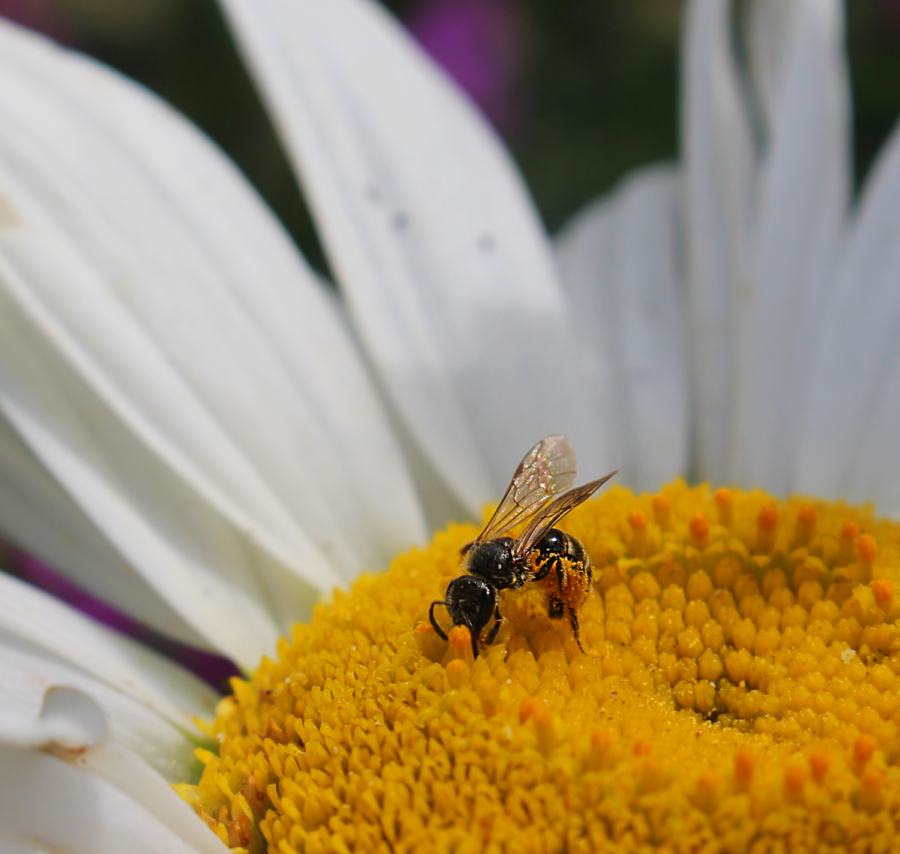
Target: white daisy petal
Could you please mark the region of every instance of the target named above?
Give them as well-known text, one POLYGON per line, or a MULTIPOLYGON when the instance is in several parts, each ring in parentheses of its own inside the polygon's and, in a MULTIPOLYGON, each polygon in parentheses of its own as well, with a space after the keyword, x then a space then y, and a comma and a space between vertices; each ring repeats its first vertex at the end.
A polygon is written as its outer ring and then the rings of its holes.
POLYGON ((195 742, 150 707, 41 648, 0 628, 0 733, 11 732, 10 741, 22 743, 24 727, 40 713, 45 692, 53 686, 64 686, 82 691, 94 698, 107 717, 112 737, 135 753, 172 783, 193 777, 198 766, 194 754, 195 742))
POLYGON ((760 104, 764 130, 768 130, 775 122, 776 105, 782 88, 789 42, 796 33, 796 23, 795 14, 802 5, 808 5, 808 0, 751 0, 746 5, 746 27, 749 58, 749 69, 756 96, 760 104))
POLYGON ((728 480, 736 390, 736 365, 733 342, 737 330, 738 292, 747 279, 747 240, 754 152, 746 106, 733 55, 730 22, 730 4, 724 0, 693 0, 688 4, 683 49, 682 120, 686 257, 688 294, 690 357, 696 425, 693 446, 696 477, 721 482, 728 480))
POLYGON ((146 808, 110 784, 57 758, 39 752, 23 750, 0 743, 0 829, 0 840, 11 850, 62 851, 74 854, 189 854, 199 851, 211 853, 228 851, 214 835, 207 832, 210 841, 202 843, 202 849, 192 845, 155 817, 146 808))
MULTIPOLYGON (((155 458, 45 342, 0 288, 0 408, 35 453, 110 540, 164 599, 215 646, 247 668, 273 647, 280 629, 264 604, 253 561, 237 532, 155 458)), ((0 283, 8 281, 0 259, 0 283)))
POLYGON ((687 412, 687 380, 679 313, 676 273, 676 199, 680 181, 669 167, 650 167, 626 179, 619 189, 576 216, 557 238, 557 252, 583 349, 597 384, 613 386, 607 398, 608 421, 617 423, 616 456, 623 483, 639 490, 651 490, 686 470, 688 445, 687 412))
POLYGON ((897 331, 900 320, 900 200, 900 129, 896 129, 872 171, 845 247, 845 254, 837 273, 834 293, 821 326, 814 371, 809 387, 798 444, 797 489, 821 495, 847 498, 852 501, 876 500, 880 513, 900 514, 900 456, 897 452, 897 425, 900 421, 900 354, 897 331))
POLYGON ((214 691, 189 673, 162 657, 89 619, 50 596, 5 574, 0 572, 0 628, 11 637, 21 638, 132 697, 185 731, 196 732, 193 720, 199 716, 209 716, 214 709, 217 696, 214 691))
POLYGON ((47 854, 43 852, 32 842, 20 843, 7 840, 0 838, 0 854, 47 854))
POLYGON ((795 3, 777 92, 771 93, 771 125, 759 177, 756 222, 750 279, 742 290, 740 312, 736 465, 733 472, 742 483, 758 484, 778 494, 786 494, 792 484, 791 464, 802 396, 809 383, 815 334, 831 289, 851 188, 850 107, 843 39, 843 9, 839 0, 803 0, 795 3))
POLYGON ((200 851, 214 852, 221 850, 221 844, 190 808, 172 789, 171 785, 135 754, 111 738, 103 710, 90 695, 79 690, 57 685, 47 690, 39 716, 18 729, 0 724, 0 742, 20 748, 39 749, 53 754, 102 779, 141 805, 177 835, 200 851))
POLYGON ((173 638, 196 647, 208 646, 205 640, 171 609, 167 603, 121 557, 27 447, 0 413, 0 529, 11 542, 69 576, 79 579, 84 587, 111 605, 173 638))
MULTIPOLYGON (((161 504, 203 504, 192 513, 168 512, 169 542, 213 536, 215 556, 238 563, 227 583, 243 586, 252 575, 283 624, 308 612, 312 589, 327 590, 340 579, 329 568, 336 564, 344 577, 382 564, 395 549, 423 535, 421 516, 397 446, 358 355, 334 307, 272 219, 233 169, 209 144, 151 96, 88 63, 5 27, 2 32, 0 107, 8 131, 0 142, 0 160, 9 170, 0 179, 7 213, 0 235, 4 285, 32 325, 20 343, 30 359, 58 352, 106 417, 103 424, 121 437, 111 445, 140 444, 139 461, 117 470, 116 501, 140 506, 139 514, 151 518, 161 504), (156 494, 142 504, 134 494, 155 481, 156 494)), ((159 572, 133 557, 147 532, 135 533, 136 522, 111 539, 160 590, 159 572)), ((66 486, 96 524, 100 507, 82 478, 76 484, 69 466, 66 486)), ((52 454, 31 434, 27 443, 47 465, 52 454)), ((271 631, 263 629, 251 659, 270 643, 271 631)), ((33 413, 49 404, 17 400, 33 413)), ((64 452, 74 437, 56 437, 64 452)), ((214 642, 234 656, 234 643, 214 642)), ((92 454, 103 459, 108 449, 101 444, 92 454)), ((169 600, 188 598, 169 588, 169 600)), ((88 474, 96 475, 99 463, 92 459, 88 474)), ((75 457, 91 460, 80 446, 75 457)), ((217 566, 203 555, 191 559, 217 566)), ((47 396, 59 391, 44 383, 47 396)))
POLYGON ((224 847, 220 841, 199 818, 190 807, 171 787, 165 780, 136 755, 115 741, 109 740, 90 748, 85 752, 83 762, 85 769, 113 785, 145 809, 170 830, 196 850, 208 854, 221 854, 224 847))
POLYGON ((269 102, 278 125, 295 159, 363 345, 377 367, 397 409, 436 468, 471 510, 499 493, 523 452, 544 434, 564 431, 577 449, 582 472, 594 473, 610 466, 598 400, 579 371, 565 304, 546 237, 509 157, 474 109, 442 76, 382 8, 369 0, 222 0, 269 102))

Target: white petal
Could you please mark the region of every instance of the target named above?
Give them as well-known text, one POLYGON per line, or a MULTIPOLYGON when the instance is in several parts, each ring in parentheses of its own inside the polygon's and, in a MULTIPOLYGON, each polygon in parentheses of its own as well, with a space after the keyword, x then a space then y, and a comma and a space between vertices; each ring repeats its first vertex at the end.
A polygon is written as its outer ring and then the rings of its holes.
POLYGON ((687 382, 676 274, 676 202, 679 180, 673 169, 652 166, 626 179, 621 187, 576 216, 557 238, 557 250, 563 276, 578 325, 579 339, 598 384, 610 382, 614 390, 608 395, 608 418, 617 422, 616 452, 622 483, 642 491, 656 489, 661 483, 686 472, 688 444, 687 382))
POLYGON ((57 685, 46 692, 40 715, 21 731, 21 738, 7 727, 0 727, 0 741, 13 747, 38 749, 57 756, 105 781, 141 805, 179 836, 199 850, 211 852, 221 850, 216 838, 165 780, 136 755, 110 737, 103 710, 91 696, 79 690, 57 685))
POLYGON ((85 617, 52 597, 0 572, 0 628, 10 636, 22 639, 88 673, 152 709, 175 725, 189 732, 196 732, 193 718, 211 716, 217 698, 215 692, 189 673, 166 659, 85 617))
POLYGON ((562 291, 557 279, 548 242, 511 160, 470 104, 436 70, 382 7, 366 0, 222 0, 301 174, 330 258, 362 340, 409 431, 456 494, 473 510, 502 490, 521 455, 543 434, 565 432, 578 450, 582 471, 592 474, 610 467, 599 401, 581 373, 562 291))
POLYGON ((228 851, 212 833, 208 834, 212 841, 201 848, 194 847, 156 818, 145 808, 108 783, 61 760, 38 752, 21 750, 0 744, 0 833, 0 839, 8 846, 34 850, 61 851, 83 854, 190 854, 199 850, 211 854, 228 851))
POLYGON ((198 647, 208 646, 203 638, 172 610, 169 606, 114 549, 22 441, 0 412, 0 528, 8 540, 69 576, 78 579, 87 590, 120 610, 129 612, 133 617, 182 642, 198 647))
POLYGON ((211 854, 222 854, 223 844, 200 819, 186 802, 182 800, 165 780, 136 755, 111 739, 88 749, 77 762, 88 771, 111 784, 144 808, 160 822, 194 849, 211 854))
POLYGON ((28 842, 21 843, 9 841, 0 838, 0 854, 47 854, 38 848, 36 843, 28 842))
POLYGON ((747 279, 747 249, 750 196, 754 151, 744 99, 733 56, 728 0, 691 0, 688 5, 683 50, 682 139, 685 187, 684 197, 689 335, 696 426, 693 444, 697 477, 722 482, 728 480, 736 391, 736 358, 734 340, 737 329, 738 292, 747 279))
POLYGON ((36 749, 48 751, 78 751, 107 739, 111 735, 103 710, 90 695, 77 689, 65 686, 53 686, 45 692, 41 711, 38 717, 29 719, 18 716, 3 719, 0 729, 0 739, 5 744, 25 749, 36 749))
POLYGON ((809 383, 814 343, 832 286, 851 185, 849 93, 843 43, 843 9, 839 0, 802 0, 795 2, 778 91, 771 94, 771 125, 760 175, 751 277, 741 294, 739 345, 736 478, 744 483, 761 485, 778 494, 785 494, 792 485, 792 463, 803 394, 809 383))
POLYGON ((15 637, 0 628, 0 740, 21 744, 25 739, 23 733, 40 712, 45 692, 53 686, 64 686, 84 692, 92 697, 105 713, 113 738, 134 752, 171 782, 192 778, 196 773, 198 763, 194 755, 195 741, 145 704, 110 686, 84 671, 19 637, 15 637))
MULTIPOLYGON (((215 646, 248 670, 273 649, 279 630, 264 602, 254 563, 265 556, 249 554, 237 531, 229 525, 143 446, 137 437, 120 422, 62 358, 57 355, 0 288, 0 409, 59 482, 74 496, 93 522, 140 572, 153 589, 215 646)), ((0 257, 0 283, 9 280, 0 257)))
POLYGON ((822 323, 815 369, 808 393, 798 448, 797 486, 800 490, 857 501, 875 500, 881 513, 900 514, 900 455, 897 450, 900 433, 900 354, 897 331, 900 326, 900 131, 896 129, 872 171, 838 271, 834 294, 822 323))
POLYGON ((784 73, 789 53, 789 43, 796 34, 796 13, 802 5, 808 4, 808 0, 751 0, 746 6, 747 45, 749 56, 749 69, 761 110, 765 133, 775 122, 776 107, 784 81, 784 73))
POLYGON ((345 576, 383 563, 396 548, 423 534, 420 514, 396 444, 357 353, 332 304, 269 215, 233 169, 209 144, 153 98, 98 68, 5 29, 0 110, 5 112, 2 158, 11 167, 2 183, 13 215, 4 230, 8 288, 55 350, 59 349, 111 411, 165 467, 238 532, 244 551, 261 550, 267 557, 256 566, 267 594, 293 617, 301 615, 311 597, 297 584, 285 598, 283 568, 270 580, 266 567, 279 563, 318 588, 327 590, 338 578, 327 569, 333 560, 345 576))

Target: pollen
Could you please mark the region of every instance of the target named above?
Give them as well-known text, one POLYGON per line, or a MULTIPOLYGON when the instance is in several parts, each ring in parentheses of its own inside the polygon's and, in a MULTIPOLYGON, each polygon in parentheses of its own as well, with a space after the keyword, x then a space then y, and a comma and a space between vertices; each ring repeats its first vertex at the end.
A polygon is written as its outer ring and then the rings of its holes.
POLYGON ((650 497, 615 487, 567 515, 561 526, 584 545, 593 565, 593 585, 579 614, 584 652, 580 652, 567 619, 550 619, 544 594, 529 587, 500 593, 501 628, 492 641, 482 636, 475 659, 469 629, 458 625, 442 640, 428 622, 428 609, 459 570, 459 549, 481 530, 474 525, 452 525, 427 545, 397 557, 385 574, 367 575, 317 608, 310 625, 297 625, 248 680, 232 680, 232 694, 219 702, 215 720, 201 724, 218 750, 197 750, 205 769, 198 783, 176 787, 222 842, 238 854, 456 852, 792 851, 889 850, 900 829, 900 596, 900 525, 877 518, 872 509, 798 498, 782 501, 762 492, 690 487, 677 480, 650 497))

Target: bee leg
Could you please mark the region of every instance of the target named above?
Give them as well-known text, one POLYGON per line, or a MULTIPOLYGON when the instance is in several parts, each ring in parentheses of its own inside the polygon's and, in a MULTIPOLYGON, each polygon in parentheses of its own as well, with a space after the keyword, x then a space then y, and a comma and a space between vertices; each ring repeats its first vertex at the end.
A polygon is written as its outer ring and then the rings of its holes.
POLYGON ((553 559, 548 559, 538 566, 537 571, 532 574, 528 580, 533 581, 540 581, 544 579, 549 572, 552 566, 558 562, 553 559))
POLYGON ((436 633, 442 640, 447 641, 448 637, 438 624, 434 615, 434 610, 435 606, 440 605, 446 607, 446 602, 442 600, 437 600, 431 603, 429 611, 429 619, 432 626, 436 633))
POLYGON ((494 617, 495 621, 488 634, 486 640, 486 644, 492 644, 497 636, 501 623, 502 618, 498 607, 495 611, 494 617))
POLYGON ((560 593, 562 593, 566 586, 566 572, 562 560, 556 558, 555 566, 559 587, 560 593))
POLYGON ((548 599, 548 614, 551 619, 559 619, 565 614, 565 607, 563 601, 559 598, 555 596, 550 596, 548 599))
POLYGON ((475 632, 469 624, 468 626, 470 632, 473 654, 473 658, 477 659, 479 654, 478 645, 478 632, 475 632))
POLYGON ((578 615, 575 609, 570 607, 568 611, 571 627, 577 644, 582 653, 585 653, 585 651, 580 638, 580 628, 578 615))

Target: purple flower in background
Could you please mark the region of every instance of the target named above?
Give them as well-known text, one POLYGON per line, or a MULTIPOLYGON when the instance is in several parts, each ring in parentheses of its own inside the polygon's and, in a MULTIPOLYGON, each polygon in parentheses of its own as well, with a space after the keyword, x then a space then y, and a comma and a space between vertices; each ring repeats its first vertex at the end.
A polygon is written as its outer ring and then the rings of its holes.
POLYGON ((73 44, 75 40, 75 34, 68 17, 53 0, 0 0, 0 16, 8 19, 42 33, 64 44, 73 44))
POLYGON ((512 136, 519 128, 523 118, 523 100, 519 85, 527 49, 527 24, 525 11, 517 0, 421 0, 408 15, 406 23, 420 44, 473 100, 504 136, 512 136))
POLYGON ((165 654, 177 661, 215 688, 226 692, 229 678, 240 673, 235 665, 225 657, 178 642, 150 628, 87 592, 44 563, 0 540, 0 552, 5 558, 8 570, 18 577, 49 593, 97 621, 165 654))

